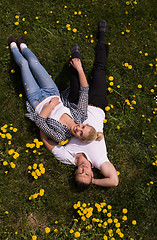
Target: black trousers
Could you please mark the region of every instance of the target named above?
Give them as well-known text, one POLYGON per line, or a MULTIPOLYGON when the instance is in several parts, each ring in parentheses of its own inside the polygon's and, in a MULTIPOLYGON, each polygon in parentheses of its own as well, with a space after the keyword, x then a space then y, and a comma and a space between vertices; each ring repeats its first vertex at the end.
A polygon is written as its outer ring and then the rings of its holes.
MULTIPOLYGON (((107 96, 107 91, 106 74, 106 70, 108 53, 109 49, 107 44, 102 43, 98 43, 96 47, 95 58, 93 69, 92 78, 89 84, 89 104, 94 106, 99 107, 105 111, 105 107, 108 105, 107 96)), ((77 103, 79 96, 79 92, 80 86, 78 73, 76 69, 74 69, 71 65, 70 84, 70 88, 69 101, 75 103, 77 103)), ((74 55, 73 58, 75 57, 74 55)))

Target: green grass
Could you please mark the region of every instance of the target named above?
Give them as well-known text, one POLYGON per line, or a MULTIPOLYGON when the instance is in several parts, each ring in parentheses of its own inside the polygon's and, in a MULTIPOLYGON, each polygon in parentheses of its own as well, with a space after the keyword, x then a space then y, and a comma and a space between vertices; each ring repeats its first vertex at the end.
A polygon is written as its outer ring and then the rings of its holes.
MULTIPOLYGON (((122 239, 155 240, 157 236, 155 227, 156 221, 156 167, 152 163, 157 160, 156 147, 156 115, 157 105, 154 99, 156 95, 156 70, 157 66, 156 45, 156 2, 147 0, 137 0, 137 4, 130 0, 128 6, 125 1, 87 0, 55 1, 7 0, 0 3, 0 40, 1 44, 0 53, 0 67, 1 71, 0 82, 0 127, 8 124, 7 131, 12 134, 11 145, 8 144, 9 139, 0 137, 0 150, 1 156, 0 165, 0 238, 12 240, 32 239, 35 234, 39 240, 50 239, 75 239, 74 234, 68 233, 71 228, 75 231, 80 227, 80 239, 102 239, 106 229, 93 224, 92 230, 84 230, 88 221, 73 222, 74 217, 79 219, 73 205, 78 202, 94 204, 100 203, 104 200, 112 206, 112 215, 121 220, 123 207, 128 209, 128 220, 121 225, 124 235, 122 239), (94 49, 96 42, 97 24, 102 19, 107 19, 108 29, 106 36, 106 42, 111 43, 108 61, 107 77, 114 76, 113 87, 109 85, 110 80, 107 85, 113 89, 112 93, 108 92, 109 105, 113 105, 110 111, 106 113, 107 122, 104 126, 104 131, 108 152, 109 159, 120 173, 118 188, 104 188, 93 186, 85 192, 79 192, 73 182, 74 167, 61 164, 42 145, 34 154, 32 149, 26 147, 26 143, 32 143, 35 138, 39 138, 39 131, 32 122, 25 118, 25 103, 26 99, 21 81, 20 73, 7 46, 7 39, 12 33, 16 36, 25 36, 29 47, 36 55, 40 61, 58 85, 60 89, 64 89, 69 83, 69 71, 68 62, 71 46, 76 43, 80 44, 82 57, 89 82, 94 59, 94 49), (34 163, 42 163, 47 171, 36 180, 28 172, 28 167, 34 163), (40 191, 40 189, 45 189, 44 195, 34 200, 29 200, 30 196, 40 191), (19 153, 19 157, 15 159, 7 153, 10 148, 19 153), (16 167, 4 166, 3 161, 16 163, 16 167), (45 227, 51 227, 49 235, 44 232, 45 227), (123 66, 124 62, 132 65, 132 69, 123 66), (17 132, 9 130, 11 123, 17 132), (70 24, 71 31, 67 30, 66 24, 70 24), (138 222, 135 226, 131 223, 134 219, 138 222), (81 14, 74 15, 74 11, 81 11, 81 14), (125 102, 127 98, 133 109, 125 102), (138 84, 142 84, 142 89, 137 88, 138 84), (78 29, 76 33, 72 32, 74 28, 78 29), (15 25, 15 21, 19 21, 19 25, 15 25), (15 69, 15 73, 11 73, 11 69, 15 69), (151 180, 155 183, 147 185, 151 180), (24 95, 21 99, 18 94, 24 95), (127 34, 126 29, 131 30, 127 34), (119 131, 116 126, 120 126, 119 131), (58 228, 58 232, 53 231, 58 228), (20 17, 15 18, 16 14, 20 17), (136 104, 131 103, 135 100, 136 104)), ((101 214, 94 209, 93 217, 102 218, 101 214)), ((95 168, 94 175, 101 176, 95 168)), ((121 239, 117 234, 114 234, 115 239, 121 239)), ((116 229, 113 225, 108 224, 110 228, 116 229)))

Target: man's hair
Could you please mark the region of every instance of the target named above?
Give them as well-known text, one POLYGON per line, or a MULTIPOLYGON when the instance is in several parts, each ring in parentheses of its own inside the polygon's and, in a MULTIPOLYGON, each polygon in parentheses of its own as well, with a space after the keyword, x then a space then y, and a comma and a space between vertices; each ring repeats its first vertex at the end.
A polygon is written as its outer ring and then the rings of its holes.
POLYGON ((85 124, 91 128, 88 136, 82 140, 80 141, 89 143, 92 142, 94 140, 95 140, 99 141, 103 139, 103 133, 101 132, 96 132, 95 128, 88 124, 85 124))
POLYGON ((76 180, 76 175, 75 177, 75 182, 77 186, 79 189, 79 190, 83 191, 89 188, 92 183, 92 176, 90 182, 89 183, 85 183, 81 181, 76 180))

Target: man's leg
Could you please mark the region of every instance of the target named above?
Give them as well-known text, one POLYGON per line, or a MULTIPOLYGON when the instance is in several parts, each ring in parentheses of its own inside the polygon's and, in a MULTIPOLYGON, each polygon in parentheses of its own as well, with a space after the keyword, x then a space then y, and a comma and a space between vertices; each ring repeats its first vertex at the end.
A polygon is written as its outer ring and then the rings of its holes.
MULTIPOLYGON (((70 102, 75 103, 77 104, 79 97, 80 83, 78 73, 76 69, 70 65, 70 90, 69 97, 68 97, 70 102)), ((74 45, 71 50, 72 57, 71 58, 71 59, 76 58, 80 58, 80 49, 78 45, 74 45)))
POLYGON ((99 31, 98 45, 97 43, 96 50, 95 59, 93 71, 93 76, 89 86, 89 104, 102 108, 104 110, 106 109, 104 108, 108 105, 107 96, 107 92, 106 73, 107 60, 109 48, 110 47, 106 44, 105 44, 103 40, 105 35, 106 29, 105 27, 105 32, 101 31, 103 32, 99 31))

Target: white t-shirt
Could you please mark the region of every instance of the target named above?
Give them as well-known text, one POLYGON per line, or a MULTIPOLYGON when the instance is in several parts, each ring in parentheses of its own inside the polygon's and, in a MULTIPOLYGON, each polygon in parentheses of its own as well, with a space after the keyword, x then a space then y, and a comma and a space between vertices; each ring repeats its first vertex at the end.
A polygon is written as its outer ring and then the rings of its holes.
MULTIPOLYGON (((56 158, 63 163, 67 164, 71 164, 75 165, 75 157, 77 153, 84 153, 89 161, 91 162, 92 166, 92 167, 96 167, 98 170, 104 162, 109 161, 107 156, 106 147, 105 141, 104 138, 100 141, 94 141, 90 143, 84 143, 80 142, 77 138, 73 137, 72 137, 68 144, 64 146, 57 145, 52 151, 56 158)), ((99 108, 91 106, 88 106, 88 117, 86 121, 84 121, 84 124, 89 124, 93 126, 96 130, 96 131, 100 131, 103 132, 103 121, 105 117, 105 115, 104 111, 99 108)))
POLYGON ((44 105, 44 104, 48 102, 55 97, 58 97, 59 98, 59 102, 61 102, 57 105, 55 107, 51 112, 49 116, 49 118, 52 118, 58 121, 59 121, 60 117, 65 113, 72 117, 70 112, 69 108, 65 107, 62 102, 59 96, 54 96, 56 95, 48 97, 45 99, 40 103, 39 103, 35 109, 35 110, 39 115, 40 113, 41 112, 44 105))

